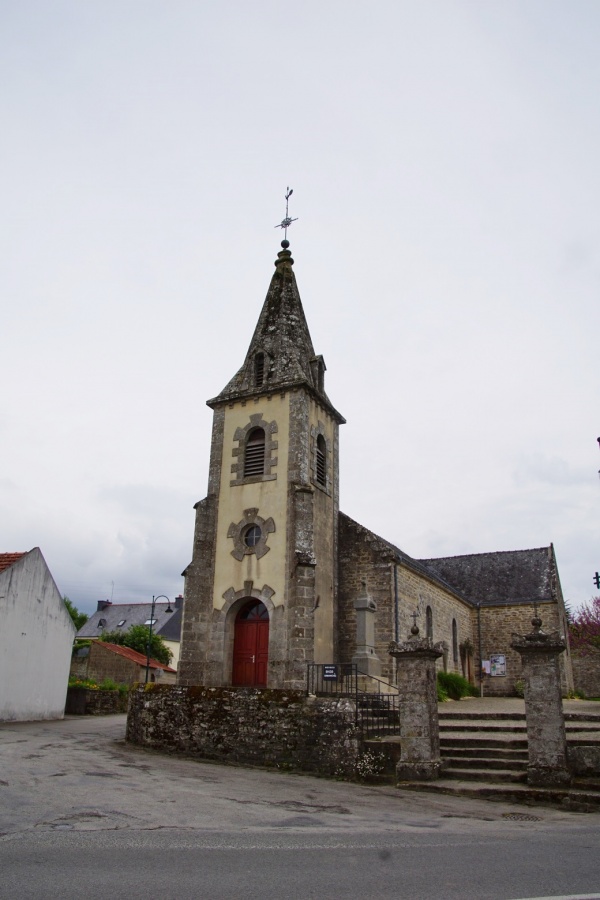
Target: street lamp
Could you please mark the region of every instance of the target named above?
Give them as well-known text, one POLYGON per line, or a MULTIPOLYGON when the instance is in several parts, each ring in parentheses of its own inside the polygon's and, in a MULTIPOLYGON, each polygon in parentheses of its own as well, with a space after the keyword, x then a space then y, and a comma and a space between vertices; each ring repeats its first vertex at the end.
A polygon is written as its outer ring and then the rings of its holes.
POLYGON ((149 678, 149 671, 150 663, 151 645, 152 631, 153 627, 156 602, 160 599, 166 599, 168 604, 165 612, 168 613, 174 612, 171 607, 169 598, 165 595, 158 595, 157 597, 153 596, 152 601, 151 612, 149 624, 149 631, 147 647, 147 657, 145 681, 147 685, 149 678))

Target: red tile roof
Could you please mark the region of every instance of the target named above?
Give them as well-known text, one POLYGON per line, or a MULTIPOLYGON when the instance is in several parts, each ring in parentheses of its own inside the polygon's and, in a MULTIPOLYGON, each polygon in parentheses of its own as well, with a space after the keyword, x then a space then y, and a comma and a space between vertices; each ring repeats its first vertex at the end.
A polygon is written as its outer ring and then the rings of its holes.
POLYGON ((16 552, 12 553, 0 553, 0 572, 8 568, 18 561, 22 556, 26 555, 25 552, 16 552))
MULTIPOLYGON (((95 641, 107 650, 114 652, 145 668, 147 663, 147 657, 136 651, 124 646, 102 641, 95 641)), ((167 672, 175 673, 176 670, 154 659, 150 659, 150 668, 161 669, 167 672)))

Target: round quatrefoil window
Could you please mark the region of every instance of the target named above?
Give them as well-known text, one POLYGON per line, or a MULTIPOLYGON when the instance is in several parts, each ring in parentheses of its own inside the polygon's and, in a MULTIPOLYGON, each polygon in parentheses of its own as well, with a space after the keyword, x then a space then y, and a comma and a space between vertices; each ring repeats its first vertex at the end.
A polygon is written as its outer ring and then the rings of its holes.
POLYGON ((245 556, 253 554, 259 559, 270 551, 267 542, 269 534, 275 532, 275 525, 272 517, 266 520, 259 516, 257 507, 244 510, 244 518, 239 522, 230 524, 227 537, 233 539, 234 547, 230 554, 240 562, 245 556))
POLYGON ((243 538, 244 542, 248 548, 252 548, 256 547, 260 540, 262 536, 261 528, 257 525, 252 525, 245 530, 243 538))

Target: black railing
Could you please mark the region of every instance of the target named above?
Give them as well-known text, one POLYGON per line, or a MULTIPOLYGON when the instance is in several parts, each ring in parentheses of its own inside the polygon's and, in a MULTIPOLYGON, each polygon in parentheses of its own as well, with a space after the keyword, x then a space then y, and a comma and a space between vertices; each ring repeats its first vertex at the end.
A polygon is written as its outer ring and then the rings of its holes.
MULTIPOLYGON (((322 664, 308 663, 307 668, 307 693, 321 696, 346 697, 354 700, 356 711, 356 722, 365 737, 376 734, 400 734, 399 702, 398 695, 394 693, 360 691, 359 686, 359 678, 364 675, 355 664, 322 664)), ((378 683, 394 690, 390 684, 372 676, 365 676, 378 683)))
POLYGON ((322 664, 308 663, 307 668, 307 694, 346 696, 354 698, 358 691, 358 670, 356 665, 350 664, 322 664))

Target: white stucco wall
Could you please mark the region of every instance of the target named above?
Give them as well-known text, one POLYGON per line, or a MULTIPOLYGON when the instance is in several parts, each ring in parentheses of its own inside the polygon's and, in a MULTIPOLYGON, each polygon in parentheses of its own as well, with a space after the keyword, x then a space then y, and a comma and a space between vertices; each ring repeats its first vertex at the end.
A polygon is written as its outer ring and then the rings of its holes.
POLYGON ((0 573, 0 721, 54 719, 63 717, 68 679, 72 645, 76 629, 39 548, 34 548, 6 570, 0 573))

